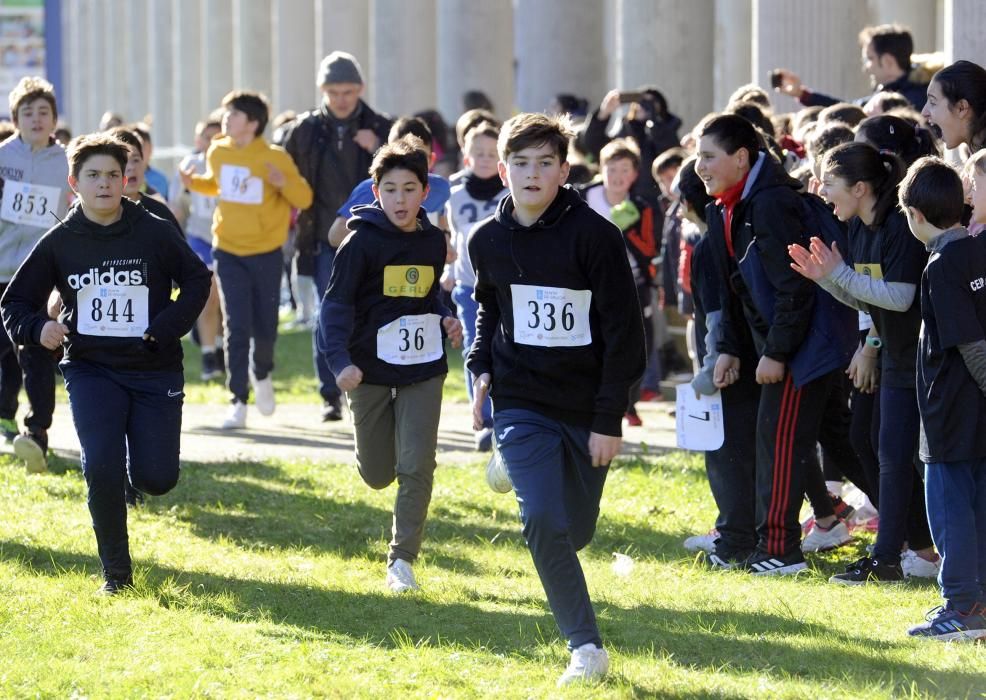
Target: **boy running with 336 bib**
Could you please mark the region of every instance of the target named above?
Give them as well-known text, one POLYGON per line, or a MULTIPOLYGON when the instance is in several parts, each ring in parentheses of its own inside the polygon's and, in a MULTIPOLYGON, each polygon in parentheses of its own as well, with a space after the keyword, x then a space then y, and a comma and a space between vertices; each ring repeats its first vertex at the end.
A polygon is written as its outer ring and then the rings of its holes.
POLYGON ((642 376, 645 366, 643 320, 623 238, 618 228, 591 209, 575 191, 562 187, 570 170, 566 158, 570 132, 565 121, 540 114, 520 114, 504 124, 498 142, 499 174, 511 191, 500 203, 493 218, 476 225, 467 246, 476 275, 475 296, 479 304, 476 338, 466 366, 476 378, 473 397, 474 430, 483 426, 482 403, 491 391, 496 444, 519 503, 523 532, 554 616, 573 656, 559 684, 602 677, 609 666, 577 553, 593 538, 609 462, 620 452, 622 422, 632 384, 642 376))
POLYGON ((183 379, 181 337, 191 329, 208 295, 211 275, 171 225, 122 196, 129 148, 111 135, 103 134, 77 137, 68 147, 69 183, 80 199, 64 221, 46 233, 16 272, 0 302, 4 325, 14 343, 53 349, 65 346, 61 367, 80 444, 82 468, 88 487, 88 501, 105 581, 102 591, 111 595, 132 584, 124 487, 127 481, 141 491, 157 496, 169 492, 178 482, 183 379), (44 306, 52 289, 57 289, 64 305, 57 321, 48 317, 44 306), (181 290, 173 301, 172 283, 181 290))
POLYGON ((455 348, 462 343, 461 325, 439 299, 439 279, 447 256, 444 233, 429 222, 421 206, 428 191, 428 157, 421 142, 411 136, 381 148, 370 167, 375 203, 355 208, 349 224, 352 231, 338 250, 326 295, 320 307, 318 344, 341 390, 347 393, 354 424, 357 467, 365 483, 379 490, 398 480, 386 581, 392 591, 398 593, 418 588, 411 565, 419 553, 432 490, 443 382, 448 371, 442 336, 447 334, 455 348))

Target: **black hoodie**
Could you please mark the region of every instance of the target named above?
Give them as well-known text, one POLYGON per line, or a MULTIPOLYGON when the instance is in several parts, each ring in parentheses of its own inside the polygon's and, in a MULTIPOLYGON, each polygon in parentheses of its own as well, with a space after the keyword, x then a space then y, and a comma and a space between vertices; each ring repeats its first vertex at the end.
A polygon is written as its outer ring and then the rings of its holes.
POLYGON ((493 217, 476 225, 467 245, 476 274, 475 298, 480 304, 475 341, 466 365, 475 376, 490 372, 495 409, 526 408, 603 435, 621 436, 621 421, 627 407, 630 386, 642 375, 646 363, 642 316, 621 230, 592 210, 575 191, 565 187, 533 226, 524 227, 514 219, 512 195, 505 196, 493 217), (576 306, 588 297, 588 334, 576 306), (515 333, 514 302, 524 315, 521 328, 515 333), (559 329, 575 332, 566 339, 559 329))
POLYGON ((391 223, 377 202, 355 208, 347 226, 353 230, 338 249, 328 287, 320 308, 318 346, 336 376, 351 363, 363 371, 363 383, 397 387, 419 382, 448 373, 447 363, 441 339, 444 335, 440 320, 452 314, 439 300, 440 280, 446 257, 446 240, 443 232, 429 222, 423 208, 418 211, 418 231, 404 232, 391 223), (437 339, 425 333, 429 326, 418 324, 433 324, 429 327, 440 334, 437 339), (394 336, 387 336, 386 328, 393 328, 394 336))
POLYGON ((65 220, 44 235, 16 272, 0 301, 4 326, 15 344, 39 346, 42 328, 49 319, 44 308, 53 287, 61 294, 63 308, 58 320, 70 329, 64 341, 65 362, 83 360, 121 370, 182 370, 181 337, 190 330, 209 296, 211 273, 169 223, 149 213, 145 208, 123 197, 121 219, 106 227, 88 220, 79 204, 70 210, 65 220), (180 294, 172 301, 172 282, 180 288, 180 294), (145 343, 142 338, 145 331, 157 342, 145 343), (111 329, 99 325, 111 322, 121 324, 111 329), (88 326, 85 333, 78 330, 80 322, 88 326), (78 297, 84 291, 81 310, 78 297), (146 298, 146 317, 142 310, 146 298))

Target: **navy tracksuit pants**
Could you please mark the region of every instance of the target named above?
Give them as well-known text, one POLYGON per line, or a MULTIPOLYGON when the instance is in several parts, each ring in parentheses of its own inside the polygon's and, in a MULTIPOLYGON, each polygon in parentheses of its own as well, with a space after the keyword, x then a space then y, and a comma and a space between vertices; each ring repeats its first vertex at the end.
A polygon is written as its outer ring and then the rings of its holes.
POLYGON ((589 429, 572 426, 534 411, 522 409, 496 410, 494 403, 493 421, 497 445, 515 491, 525 538, 556 622, 571 649, 590 643, 603 646, 577 552, 592 540, 599 513, 599 505, 609 467, 592 468, 588 447, 589 429))
POLYGON ((132 568, 128 542, 127 509, 124 497, 126 480, 139 490, 152 495, 161 495, 173 489, 179 478, 179 444, 183 395, 183 374, 179 371, 118 371, 102 365, 72 360, 62 365, 70 406, 80 442, 82 468, 88 487, 88 502, 104 577, 124 582, 131 578, 132 568))

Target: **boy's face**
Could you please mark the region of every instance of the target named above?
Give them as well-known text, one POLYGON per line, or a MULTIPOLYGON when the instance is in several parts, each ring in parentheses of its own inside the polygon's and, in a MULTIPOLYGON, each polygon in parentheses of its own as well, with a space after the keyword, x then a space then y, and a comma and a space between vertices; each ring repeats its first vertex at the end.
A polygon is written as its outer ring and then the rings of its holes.
POLYGON ((207 127, 195 135, 195 146, 197 150, 202 151, 207 150, 213 138, 222 131, 220 128, 212 126, 213 127, 207 127))
POLYGON ((127 165, 125 172, 126 180, 126 184, 124 188, 124 194, 132 199, 138 198, 140 190, 144 180, 145 168, 145 164, 141 154, 135 149, 131 147, 129 150, 127 165))
POLYGON ((471 138, 467 152, 463 159, 464 165, 478 177, 484 179, 492 177, 497 174, 498 153, 496 140, 489 136, 479 135, 471 138))
POLYGON ((972 198, 971 204, 973 208, 972 219, 972 223, 986 224, 986 174, 979 173, 977 168, 973 179, 972 198))
POLYGON ((222 133, 236 141, 254 137, 256 134, 256 129, 258 122, 250 120, 245 113, 230 106, 226 108, 222 118, 222 133))
POLYGON ((656 179, 660 190, 664 196, 673 199, 672 185, 679 170, 680 166, 669 166, 658 172, 656 179))
POLYGON ((569 163, 561 163, 559 155, 551 144, 546 143, 541 145, 528 147, 508 155, 506 161, 498 161, 498 170, 501 178, 510 191, 516 207, 536 215, 544 211, 556 197, 559 189, 566 181, 569 173, 569 163))
POLYGON ((22 140, 32 146, 47 144, 49 139, 55 128, 55 116, 50 103, 44 98, 39 98, 20 105, 13 116, 13 120, 20 132, 22 140))
POLYGON ((363 92, 364 86, 358 83, 332 83, 321 86, 327 108, 338 119, 346 119, 354 112, 359 103, 360 98, 363 92))
POLYGON ((632 162, 627 158, 617 158, 608 160, 602 168, 603 186, 609 196, 625 198, 637 177, 638 173, 632 162))
POLYGON ((424 186, 418 178, 412 171, 401 168, 395 168, 385 173, 378 184, 374 184, 372 188, 374 195, 379 201, 389 221, 400 230, 407 232, 415 231, 417 227, 417 215, 428 193, 428 187, 424 186))
POLYGON ((877 54, 871 41, 862 49, 862 55, 863 71, 870 75, 874 86, 884 84, 891 81, 896 77, 896 73, 899 69, 896 60, 890 53, 877 54))
POLYGON ((119 208, 126 180, 118 162, 112 156, 101 154, 90 156, 81 166, 78 178, 69 175, 69 184, 79 197, 87 211, 102 216, 112 214, 119 208))
POLYGON ((702 136, 699 140, 696 165, 696 172, 705 184, 707 193, 714 197, 719 195, 741 181, 750 168, 747 148, 738 148, 733 154, 729 154, 719 146, 714 137, 710 136, 702 136))

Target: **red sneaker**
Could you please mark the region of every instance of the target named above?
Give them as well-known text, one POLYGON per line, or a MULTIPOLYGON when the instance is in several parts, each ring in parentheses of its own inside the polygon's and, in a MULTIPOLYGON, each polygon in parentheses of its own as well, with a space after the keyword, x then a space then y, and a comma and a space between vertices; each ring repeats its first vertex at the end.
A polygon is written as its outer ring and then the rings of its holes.
POLYGON ((640 394, 640 401, 647 402, 656 402, 663 401, 663 396, 660 392, 649 389, 641 389, 640 394))
POLYGON ((635 414, 628 413, 624 415, 628 425, 636 427, 642 426, 642 422, 640 416, 635 414))

